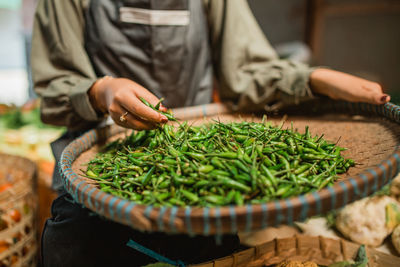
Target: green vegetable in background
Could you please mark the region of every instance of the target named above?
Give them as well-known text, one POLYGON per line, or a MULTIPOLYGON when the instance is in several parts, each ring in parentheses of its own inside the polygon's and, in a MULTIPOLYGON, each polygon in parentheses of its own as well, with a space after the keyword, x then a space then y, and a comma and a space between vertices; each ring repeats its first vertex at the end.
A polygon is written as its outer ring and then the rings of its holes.
POLYGON ((368 259, 365 247, 365 245, 361 245, 359 249, 356 257, 355 262, 352 266, 353 267, 366 267, 368 263, 368 259))
POLYGON ((19 108, 13 108, 5 113, 0 115, 0 128, 3 127, 9 129, 18 129, 24 126, 28 125, 32 125, 38 128, 56 128, 45 124, 41 121, 40 114, 40 110, 38 107, 31 110, 23 111, 19 108))
POLYGON ((357 253, 355 260, 345 261, 335 263, 328 266, 329 267, 366 267, 368 263, 368 258, 366 252, 365 245, 361 245, 357 253))
POLYGON ((392 229, 396 227, 399 223, 400 225, 400 212, 397 205, 393 203, 389 203, 391 204, 387 204, 385 208, 386 213, 385 214, 385 222, 387 227, 392 229))

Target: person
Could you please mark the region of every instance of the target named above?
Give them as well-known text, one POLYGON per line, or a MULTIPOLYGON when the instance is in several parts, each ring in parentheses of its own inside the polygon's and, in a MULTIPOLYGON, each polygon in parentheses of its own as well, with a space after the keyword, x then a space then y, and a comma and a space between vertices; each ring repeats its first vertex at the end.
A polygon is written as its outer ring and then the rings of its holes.
MULTIPOLYGON (((213 90, 217 88, 222 101, 230 103, 233 109, 249 111, 271 111, 322 95, 349 101, 383 104, 391 100, 377 83, 326 68, 312 68, 303 64, 280 59, 266 39, 245 0, 228 1, 224 0, 118 0, 72 0, 68 1, 40 0, 36 11, 33 36, 32 67, 35 91, 41 98, 41 116, 43 121, 50 124, 66 126, 69 132, 52 144, 54 154, 57 159, 65 145, 84 131, 97 126, 108 116, 121 126, 138 130, 150 129, 169 120, 165 116, 147 107, 140 100, 141 96, 154 106, 163 96, 165 105, 170 108, 211 103, 213 90)), ((240 247, 237 235, 223 236, 222 245, 217 245, 213 237, 190 237, 183 235, 167 235, 160 233, 143 233, 122 225, 92 215, 90 211, 71 201, 71 197, 64 191, 61 180, 56 170, 52 186, 61 195, 52 204, 52 217, 46 223, 42 238, 42 261, 45 266, 141 266, 155 260, 126 246, 126 242, 130 239, 169 258, 190 263, 195 263, 231 254, 240 247)))

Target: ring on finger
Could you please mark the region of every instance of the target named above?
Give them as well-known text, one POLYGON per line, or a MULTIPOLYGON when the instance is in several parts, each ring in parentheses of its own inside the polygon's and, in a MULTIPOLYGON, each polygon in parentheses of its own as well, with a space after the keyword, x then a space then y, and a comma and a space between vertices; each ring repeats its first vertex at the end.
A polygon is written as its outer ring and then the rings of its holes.
POLYGON ((126 118, 128 114, 128 112, 125 112, 125 113, 121 115, 119 119, 121 123, 122 122, 126 122, 127 120, 127 118, 126 118))

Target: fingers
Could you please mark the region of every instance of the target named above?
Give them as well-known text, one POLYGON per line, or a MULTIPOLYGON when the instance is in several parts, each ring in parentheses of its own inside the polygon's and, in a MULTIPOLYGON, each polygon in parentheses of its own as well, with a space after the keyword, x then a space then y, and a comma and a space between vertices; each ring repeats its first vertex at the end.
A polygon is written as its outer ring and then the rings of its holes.
POLYGON ((159 109, 164 112, 167 112, 168 110, 166 107, 161 104, 160 103, 160 108, 159 109))
MULTIPOLYGON (((168 122, 168 118, 160 113, 147 106, 139 99, 135 96, 130 95, 132 96, 129 96, 130 101, 129 102, 133 104, 129 106, 127 106, 123 105, 125 109, 126 109, 131 113, 145 120, 147 120, 154 123, 164 123, 168 122)), ((128 102, 123 102, 126 103, 128 102)))
POLYGON ((365 100, 365 102, 378 105, 380 104, 384 104, 390 101, 390 96, 384 93, 383 94, 382 87, 377 83, 369 82, 362 85, 362 96, 365 100))
MULTIPOLYGON (((159 99, 143 87, 136 83, 128 79, 122 78, 113 78, 111 79, 105 79, 101 83, 98 83, 102 102, 113 119, 117 124, 124 127, 145 129, 150 128, 154 128, 154 124, 164 123, 168 122, 168 118, 159 112, 145 105, 140 99, 141 98, 145 99, 153 105, 157 105, 159 99), (128 122, 126 124, 118 119, 126 110, 130 113, 128 122)), ((166 110, 165 107, 161 107, 161 111, 166 110)))
POLYGON ((156 128, 156 124, 155 124, 145 121, 130 114, 128 114, 128 120, 127 118, 128 127, 137 130, 149 130, 154 129, 156 128))
POLYGON ((125 128, 129 128, 137 130, 148 130, 153 129, 157 126, 155 124, 141 119, 128 112, 125 116, 125 120, 121 122, 121 116, 127 112, 122 108, 123 107, 117 105, 113 105, 110 109, 110 115, 116 124, 121 126, 125 128))
POLYGON ((384 104, 390 101, 390 96, 382 93, 375 93, 371 94, 369 101, 365 101, 372 104, 381 105, 379 104, 384 104))
POLYGON ((381 97, 381 100, 382 104, 390 102, 391 98, 390 95, 384 94, 385 95, 381 97))
MULTIPOLYGON (((120 106, 125 109, 130 113, 134 115, 135 117, 140 118, 145 121, 148 121, 154 123, 165 123, 168 121, 167 117, 147 106, 139 99, 135 90, 124 90, 117 94, 114 99, 116 103, 115 104, 120 106)), ((157 99, 154 95, 153 98, 157 99)))
MULTIPOLYGON (((151 105, 156 106, 156 105, 159 101, 159 100, 156 96, 146 89, 142 87, 141 89, 136 92, 136 93, 138 97, 142 97, 150 103, 151 105)), ((168 111, 167 110, 166 107, 165 107, 161 104, 159 109, 164 112, 168 111)))
POLYGON ((336 71, 324 69, 317 69, 311 73, 310 78, 311 86, 314 92, 326 95, 333 99, 340 99, 352 102, 364 102, 377 105, 385 104, 390 101, 390 96, 384 93, 381 86, 378 83, 370 81, 348 74, 336 71))

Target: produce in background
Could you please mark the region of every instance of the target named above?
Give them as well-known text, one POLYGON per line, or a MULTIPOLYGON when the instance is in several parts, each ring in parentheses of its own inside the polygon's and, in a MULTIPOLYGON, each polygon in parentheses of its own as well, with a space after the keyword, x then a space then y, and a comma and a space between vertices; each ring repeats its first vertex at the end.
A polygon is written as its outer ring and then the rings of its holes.
POLYGON ((315 263, 311 261, 306 261, 304 262, 300 261, 286 260, 276 265, 276 267, 317 267, 319 266, 315 263))
POLYGON ((368 245, 375 247, 380 246, 386 237, 391 234, 397 224, 398 212, 400 205, 396 200, 386 195, 376 196, 369 198, 365 198, 348 205, 338 212, 336 219, 336 228, 346 237, 358 243, 368 245))
POLYGON ((391 236, 391 240, 393 245, 398 253, 400 253, 400 225, 397 225, 393 232, 391 236))
MULTIPOLYGON (((322 217, 313 217, 304 222, 295 222, 295 225, 300 228, 302 234, 310 236, 321 236, 339 239, 342 237, 336 225, 338 216, 340 212, 340 208, 339 210, 334 210, 330 212, 322 217)), ((371 228, 375 227, 377 221, 382 221, 384 215, 384 221, 387 225, 387 228, 392 229, 396 227, 400 222, 400 214, 398 208, 399 204, 390 204, 376 207, 385 213, 383 215, 379 215, 381 219, 377 220, 375 215, 368 214, 370 215, 363 218, 361 227, 367 228, 366 225, 371 228)), ((393 201, 398 200, 400 175, 398 175, 391 183, 386 185, 372 195, 364 200, 365 202, 369 199, 375 199, 374 202, 378 199, 384 197, 393 199, 393 201)), ((396 248, 396 245, 400 248, 399 237, 394 237, 396 230, 392 234, 392 239, 381 237, 379 239, 385 238, 382 244, 375 247, 381 252, 389 254, 393 254, 393 250, 391 245, 391 241, 396 248)), ((353 207, 346 210, 348 219, 346 223, 346 232, 351 233, 353 229, 358 229, 360 222, 357 216, 361 216, 359 212, 349 218, 348 215, 352 214, 352 211, 357 210, 357 207, 353 207)), ((345 236, 353 241, 360 242, 365 239, 359 239, 360 235, 355 234, 350 236, 345 234, 345 236), (357 239, 350 239, 354 237, 357 237, 357 239)), ((344 225, 343 218, 339 222, 344 225)), ((400 230, 397 230, 398 235, 400 236, 400 230)), ((345 207, 352 206, 352 204, 350 204, 345 207)), ((368 237, 368 232, 364 234, 368 237)))
MULTIPOLYGON (((391 240, 393 245, 398 253, 400 254, 400 213, 392 208, 393 209, 390 210, 395 212, 391 212, 391 217, 393 218, 394 216, 394 220, 392 219, 392 221, 397 221, 397 224, 391 236, 391 240)), ((400 200, 400 173, 392 182, 390 188, 390 195, 398 201, 400 200)))
MULTIPOLYGON (((366 250, 364 245, 361 245, 357 252, 357 254, 354 260, 350 260, 338 262, 331 264, 326 267, 367 267, 369 261, 367 255, 366 250)), ((276 267, 316 267, 320 266, 323 267, 323 265, 318 265, 315 263, 311 261, 307 261, 303 262, 299 261, 294 261, 286 260, 276 265, 276 267)))
POLYGON ((1 105, 0 110, 0 152, 27 157, 39 163, 40 167, 45 166, 43 167, 50 166, 46 169, 53 169, 54 160, 49 143, 58 138, 64 130, 64 128, 50 126, 41 122, 40 116, 39 101, 35 100, 31 100, 21 107, 1 105))
POLYGON ((39 102, 38 100, 30 100, 21 107, 11 106, 7 106, 3 105, 0 109, 0 128, 13 129, 19 129, 24 126, 28 125, 32 125, 38 128, 56 128, 45 124, 41 121, 40 115, 39 102))
POLYGON ((37 247, 36 216, 37 199, 34 185, 36 181, 34 177, 35 171, 35 165, 31 162, 25 159, 8 155, 0 154, 0 266, 34 266, 36 258, 37 247))
POLYGON ((324 217, 313 217, 311 218, 310 218, 304 222, 295 222, 295 225, 300 229, 302 234, 309 236, 321 236, 328 237, 334 239, 339 239, 339 237, 335 231, 330 227, 334 226, 330 224, 328 219, 324 217))
POLYGON ((353 260, 338 262, 330 265, 327 267, 367 267, 368 265, 369 259, 368 259, 365 247, 365 245, 361 245, 360 248, 359 248, 355 259, 353 260))
POLYGON ((399 176, 392 180, 389 191, 389 194, 394 198, 398 200, 396 201, 400 201, 400 174, 399 176))
POLYGON ((163 205, 170 206, 174 205, 215 206, 234 204, 239 205, 246 203, 260 203, 276 199, 281 199, 317 190, 332 184, 338 178, 338 174, 346 172, 355 163, 350 159, 344 159, 340 153, 345 149, 327 141, 321 136, 312 137, 308 127, 303 135, 291 129, 282 129, 282 127, 273 127, 270 123, 242 122, 223 123, 216 121, 210 124, 194 127, 185 122, 175 128, 170 125, 164 125, 154 130, 134 132, 127 138, 110 143, 87 165, 86 176, 94 180, 102 190, 111 194, 140 203, 158 206, 163 205))

